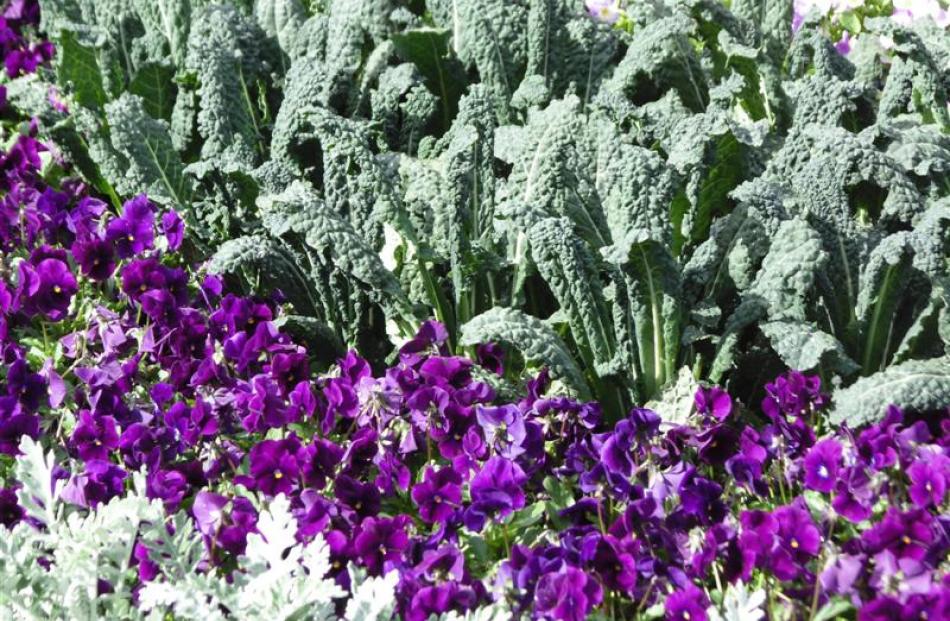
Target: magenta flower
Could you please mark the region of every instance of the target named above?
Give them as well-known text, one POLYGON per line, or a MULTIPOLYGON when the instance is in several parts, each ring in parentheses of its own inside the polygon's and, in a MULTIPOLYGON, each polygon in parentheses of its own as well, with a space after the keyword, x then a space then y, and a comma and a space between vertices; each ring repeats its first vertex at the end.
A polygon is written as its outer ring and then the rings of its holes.
POLYGON ((838 476, 842 453, 842 446, 838 441, 832 438, 828 438, 816 443, 809 451, 804 459, 804 482, 806 488, 826 493, 830 493, 834 489, 838 476))
POLYGON ((458 507, 462 498, 461 486, 462 478, 460 474, 450 467, 445 467, 437 470, 430 466, 426 470, 422 482, 413 487, 411 495, 413 500, 419 508, 419 516, 428 523, 444 523, 458 507))
POLYGON ((124 203, 122 216, 109 222, 106 229, 106 240, 114 245, 120 258, 128 258, 140 254, 153 247, 155 218, 152 206, 143 193, 124 203))

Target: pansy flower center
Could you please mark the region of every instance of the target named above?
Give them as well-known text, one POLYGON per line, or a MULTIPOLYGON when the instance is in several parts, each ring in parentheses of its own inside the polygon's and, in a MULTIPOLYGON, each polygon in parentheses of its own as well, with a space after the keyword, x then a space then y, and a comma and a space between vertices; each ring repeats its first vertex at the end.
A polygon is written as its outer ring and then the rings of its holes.
POLYGON ((280 480, 282 477, 283 479, 283 473, 279 471, 277 471, 276 473, 275 471, 274 478, 278 480, 280 480))
POLYGON ((912 541, 910 537, 906 535, 904 535, 901 539, 902 543, 905 545, 910 545, 912 541))
POLYGON ((57 293, 57 294, 62 293, 62 289, 59 285, 55 285, 53 288, 54 292, 57 293))
POLYGON ((933 487, 931 482, 928 481, 925 485, 925 489, 927 492, 931 492, 933 491, 933 487))
POLYGON ((441 503, 442 501, 442 497, 438 494, 434 496, 433 501, 437 504, 441 503))
POLYGON ((829 472, 826 466, 825 465, 821 465, 818 470, 818 472, 819 476, 823 478, 827 478, 829 474, 829 472))
POLYGON ((127 236, 127 240, 130 242, 134 242, 135 240, 134 236, 130 234, 127 236))
POLYGON ((794 549, 799 549, 800 545, 796 538, 792 538, 790 542, 790 546, 794 549))

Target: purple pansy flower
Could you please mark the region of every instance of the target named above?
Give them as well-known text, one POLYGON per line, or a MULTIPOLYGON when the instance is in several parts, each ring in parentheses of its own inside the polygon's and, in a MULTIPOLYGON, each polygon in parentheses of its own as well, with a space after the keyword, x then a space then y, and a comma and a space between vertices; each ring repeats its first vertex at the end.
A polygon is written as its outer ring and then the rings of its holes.
POLYGON ((79 414, 79 420, 70 439, 70 444, 83 461, 98 460, 108 460, 109 454, 118 447, 119 438, 114 419, 110 416, 95 416, 87 410, 81 410, 79 414))
POLYGON ((907 471, 910 482, 908 493, 912 501, 917 507, 924 508, 931 506, 938 507, 942 504, 946 491, 948 474, 950 474, 950 459, 942 454, 935 454, 921 458, 912 464, 907 471))
POLYGON ((535 610, 547 618, 565 621, 583 621, 594 608, 602 601, 603 595, 601 586, 595 579, 576 567, 564 566, 560 571, 545 574, 539 579, 535 589, 535 610))
POLYGON ((437 470, 430 466, 426 470, 422 482, 413 487, 411 495, 413 500, 419 508, 419 514, 422 520, 431 523, 443 523, 459 506, 462 496, 461 488, 462 478, 460 474, 450 467, 445 467, 437 470))
POLYGON ((709 605, 709 601, 704 591, 692 584, 687 584, 685 587, 670 594, 665 601, 665 617, 667 621, 708 621, 706 610, 709 605))
POLYGON ((93 460, 85 463, 85 470, 81 473, 73 475, 61 492, 61 497, 68 502, 86 508, 94 508, 120 494, 124 491, 124 482, 128 475, 124 470, 106 461, 100 460, 93 460))
POLYGON ((145 194, 141 194, 124 203, 122 216, 109 222, 106 229, 106 240, 114 245, 119 258, 129 258, 140 254, 153 247, 154 237, 154 223, 155 217, 152 207, 145 194))
POLYGON ((249 453, 250 467, 249 471, 256 488, 269 496, 275 496, 282 493, 287 494, 294 488, 300 477, 300 466, 296 456, 300 448, 300 442, 294 434, 282 440, 264 440, 252 447, 249 453))
POLYGON ((72 253, 83 275, 97 281, 103 281, 112 276, 116 266, 113 243, 96 237, 85 239, 77 239, 71 246, 72 253))
POLYGON ((184 239, 184 223, 176 211, 173 209, 163 215, 161 221, 162 231, 166 238, 169 250, 174 251, 179 249, 184 239))
POLYGON ((399 515, 393 518, 380 518, 368 517, 363 520, 354 539, 354 550, 359 559, 371 574, 376 575, 382 573, 387 562, 398 560, 409 544, 409 537, 406 531, 409 520, 408 516, 399 515))
POLYGON ((798 504, 793 503, 776 509, 773 514, 777 523, 777 545, 773 548, 769 567, 780 580, 792 580, 801 575, 807 562, 818 555, 821 545, 821 535, 807 510, 798 504))
POLYGON ((804 483, 807 488, 829 494, 834 488, 837 481, 842 454, 842 445, 832 437, 817 442, 809 451, 804 459, 804 483))
POLYGON ((480 531, 488 517, 503 518, 525 506, 525 493, 522 487, 528 478, 521 468, 515 463, 505 458, 496 456, 489 459, 471 481, 470 488, 472 503, 465 516, 466 527, 474 531, 480 531))
POLYGON ((479 406, 476 411, 476 419, 484 431, 486 440, 501 456, 514 459, 526 451, 521 447, 525 440, 526 432, 524 417, 516 405, 509 404, 500 406, 479 406))
POLYGON ((73 295, 78 291, 78 286, 75 278, 64 261, 56 258, 46 258, 41 260, 34 266, 26 261, 19 263, 19 279, 17 291, 17 297, 22 308, 27 312, 32 313, 36 312, 44 314, 49 321, 58 321, 65 318, 73 295))
POLYGON ((18 502, 15 488, 0 488, 0 524, 6 528, 11 529, 24 518, 25 512, 18 502))
POLYGON ((728 392, 717 386, 707 388, 703 387, 698 389, 694 397, 694 401, 697 412, 711 417, 721 421, 728 417, 732 410, 732 400, 728 392))

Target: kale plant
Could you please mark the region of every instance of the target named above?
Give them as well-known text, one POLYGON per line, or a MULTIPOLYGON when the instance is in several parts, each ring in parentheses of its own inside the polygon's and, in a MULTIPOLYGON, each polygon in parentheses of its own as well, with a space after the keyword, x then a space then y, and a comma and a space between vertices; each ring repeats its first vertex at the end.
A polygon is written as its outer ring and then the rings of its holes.
MULTIPOLYGON (((43 0, 43 27, 58 45, 56 78, 71 111, 67 117, 38 97, 36 80, 10 90, 11 101, 41 116, 50 134, 92 186, 112 198, 142 192, 182 213, 197 239, 191 251, 248 288, 281 289, 298 327, 329 344, 328 359, 346 344, 381 362, 419 320, 432 315, 445 323, 455 349, 489 340, 505 343, 529 365, 548 366, 567 392, 602 399, 613 417, 629 404, 659 396, 685 366, 698 378, 724 382, 742 396, 786 365, 871 388, 902 376, 907 405, 925 409, 948 397, 950 166, 946 32, 927 20, 908 27, 868 17, 848 57, 839 54, 815 17, 806 17, 793 37, 791 0, 672 0, 631 3, 619 28, 593 20, 578 0, 327 0, 228 0, 43 0)), ((867 406, 844 391, 834 417, 856 423, 881 416, 885 400, 867 406)))

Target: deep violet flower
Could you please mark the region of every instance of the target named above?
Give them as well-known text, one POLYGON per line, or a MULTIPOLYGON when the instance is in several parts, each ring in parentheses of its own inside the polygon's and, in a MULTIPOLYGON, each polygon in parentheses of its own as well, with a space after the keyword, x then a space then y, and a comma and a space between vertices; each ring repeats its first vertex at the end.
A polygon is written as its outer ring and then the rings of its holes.
POLYGON ((114 248, 113 244, 103 239, 95 237, 86 239, 77 239, 71 246, 72 253, 83 275, 97 281, 103 281, 112 276, 116 266, 114 248))
POLYGON ((821 546, 821 536, 810 515, 804 507, 794 503, 776 509, 773 514, 777 523, 777 545, 773 548, 769 567, 780 580, 792 580, 800 576, 806 563, 817 555, 821 546))
POLYGON ((665 618, 669 621, 707 621, 706 609, 709 605, 709 601, 704 591, 692 584, 689 584, 683 588, 670 594, 665 600, 665 618))
POLYGON ((25 516, 25 512, 18 502, 15 489, 11 488, 0 488, 0 524, 8 529, 12 529, 25 516))
POLYGON ((501 346, 495 343, 485 343, 477 346, 476 351, 476 358, 479 365, 492 372, 500 376, 504 376, 504 351, 501 346))
POLYGON ((596 579, 576 567, 564 566, 560 571, 544 574, 538 581, 535 591, 535 609, 546 618, 561 621, 583 621, 593 609, 602 601, 603 595, 602 588, 596 579))
POLYGON ((484 431, 487 443, 495 449, 499 455, 513 459, 526 452, 522 446, 526 437, 526 431, 524 417, 516 405, 509 404, 500 406, 479 406, 476 411, 476 419, 484 431))
POLYGON ((623 592, 631 593, 636 583, 637 572, 635 556, 624 549, 622 542, 616 537, 610 534, 592 533, 584 538, 581 550, 581 557, 596 573, 606 587, 623 592))
POLYGON ((386 562, 398 560, 409 544, 409 537, 406 531, 409 520, 408 516, 399 515, 393 518, 380 518, 368 517, 363 520, 354 539, 354 551, 359 559, 371 574, 376 575, 382 573, 386 562))
POLYGON ((118 447, 119 437, 115 424, 115 420, 110 416, 95 416, 87 410, 81 410, 79 414, 79 420, 70 439, 70 444, 83 461, 98 460, 107 460, 110 453, 118 447))
POLYGON ((334 486, 334 496, 340 504, 352 510, 360 517, 374 516, 379 512, 381 504, 381 496, 375 485, 362 482, 348 475, 344 474, 337 477, 334 486))
POLYGON ((887 550, 900 559, 907 558, 920 561, 926 556, 929 547, 935 539, 933 517, 929 512, 919 509, 902 512, 896 508, 890 508, 881 520, 861 535, 861 541, 868 553, 874 554, 887 550))
POLYGON ((114 245, 119 258, 130 258, 152 248, 154 240, 155 217, 151 204, 143 193, 124 203, 122 216, 109 222, 106 229, 106 240, 114 245))
POLYGON ((602 463, 609 473, 627 477, 631 476, 635 464, 633 456, 633 448, 636 441, 636 428, 633 422, 625 419, 617 422, 612 432, 607 434, 601 445, 599 456, 602 463))
POLYGON ((728 417, 732 410, 732 400, 730 395, 723 389, 717 386, 707 388, 703 387, 698 389, 694 397, 694 401, 697 412, 721 421, 728 417))
POLYGON ((835 484, 835 495, 832 501, 832 507, 836 513, 855 523, 868 519, 871 515, 875 497, 875 492, 871 485, 871 481, 866 468, 859 464, 846 469, 839 474, 839 478, 835 484))
POLYGON ((269 496, 275 496, 282 493, 287 494, 293 489, 300 477, 300 465, 297 458, 297 454, 301 447, 299 441, 293 434, 282 440, 264 440, 252 447, 249 454, 250 468, 250 476, 253 477, 255 487, 269 496))
POLYGON ((450 467, 441 468, 437 470, 430 466, 426 470, 422 482, 413 487, 411 495, 413 500, 419 508, 419 516, 425 521, 431 523, 442 523, 451 515, 460 504, 462 496, 461 486, 462 478, 460 474, 450 467))
POLYGON ((31 370, 26 360, 19 358, 9 366, 7 373, 7 394, 17 399, 27 411, 35 411, 48 394, 47 382, 43 376, 31 370))
POLYGON ((184 223, 176 211, 172 209, 163 215, 161 221, 161 225, 162 231, 166 238, 169 250, 175 251, 179 249, 184 239, 184 223))
POLYGON ((907 471, 910 482, 908 493, 912 501, 917 507, 924 508, 931 506, 939 507, 942 503, 946 492, 947 479, 950 474, 950 459, 942 454, 925 456, 911 464, 907 471))
POLYGON ((522 487, 528 478, 523 471, 516 463, 502 457, 491 457, 471 481, 470 488, 472 503, 465 516, 465 525, 473 531, 480 531, 488 517, 503 518, 525 506, 525 493, 522 487))
POLYGON ((807 488, 829 494, 834 488, 837 481, 842 454, 842 445, 832 437, 817 442, 809 451, 804 459, 804 483, 807 488))
POLYGON ((26 261, 20 263, 18 269, 18 278, 17 297, 22 309, 29 313, 41 313, 51 321, 58 321, 65 318, 73 295, 78 291, 78 286, 75 278, 64 261, 56 258, 46 258, 41 260, 34 266, 26 261))
POLYGON ((24 411, 21 405, 15 397, 0 397, 0 454, 15 455, 19 453, 18 447, 22 436, 29 436, 34 440, 38 438, 40 434, 39 416, 24 411))
POLYGON ((124 481, 128 475, 124 470, 106 461, 100 460, 93 460, 85 463, 85 470, 78 474, 73 474, 61 493, 61 497, 68 502, 86 508, 94 508, 100 504, 107 502, 124 491, 124 481))

